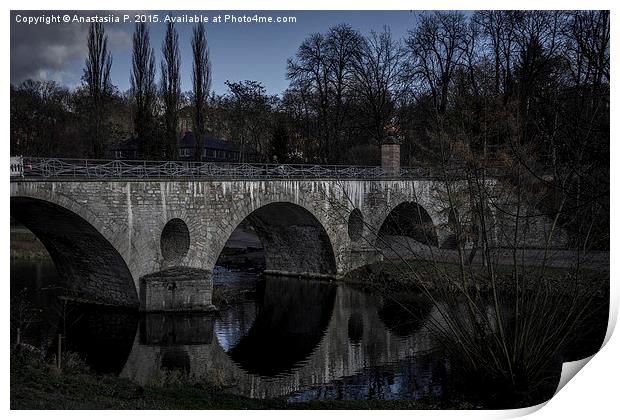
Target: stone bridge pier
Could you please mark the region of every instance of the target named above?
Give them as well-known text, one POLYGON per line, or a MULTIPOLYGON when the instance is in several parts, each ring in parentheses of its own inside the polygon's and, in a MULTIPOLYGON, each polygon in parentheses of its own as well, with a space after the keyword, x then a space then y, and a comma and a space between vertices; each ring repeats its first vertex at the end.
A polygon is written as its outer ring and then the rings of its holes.
POLYGON ((47 248, 61 276, 67 281, 69 297, 92 302, 141 308, 145 310, 203 310, 211 308, 212 272, 220 254, 234 230, 245 220, 253 226, 263 246, 267 273, 297 276, 336 277, 379 258, 375 246, 379 237, 402 234, 433 247, 441 247, 450 243, 449 214, 441 193, 442 183, 430 180, 282 180, 131 180, 125 181, 31 180, 24 179, 11 181, 11 215, 32 231, 47 248))

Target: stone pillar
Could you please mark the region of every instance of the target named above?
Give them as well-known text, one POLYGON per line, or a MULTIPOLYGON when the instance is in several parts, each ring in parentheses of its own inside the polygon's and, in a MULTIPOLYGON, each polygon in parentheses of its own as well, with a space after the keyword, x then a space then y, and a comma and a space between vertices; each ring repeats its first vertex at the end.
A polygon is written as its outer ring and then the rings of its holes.
POLYGON ((381 166, 385 174, 393 176, 400 176, 400 145, 396 143, 385 143, 381 145, 381 166))
POLYGON ((194 269, 186 267, 174 267, 144 276, 140 279, 140 310, 146 312, 192 312, 211 311, 216 309, 212 303, 213 286, 212 281, 212 273, 205 270, 194 269))

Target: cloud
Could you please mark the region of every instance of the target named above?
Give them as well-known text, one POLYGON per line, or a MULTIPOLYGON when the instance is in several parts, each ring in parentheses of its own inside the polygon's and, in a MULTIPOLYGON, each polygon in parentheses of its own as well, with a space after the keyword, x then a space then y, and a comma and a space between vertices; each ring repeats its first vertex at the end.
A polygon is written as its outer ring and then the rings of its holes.
MULTIPOLYGON (((60 23, 29 25, 15 22, 15 15, 28 16, 54 15, 54 11, 25 11, 21 12, 13 11, 11 15, 11 83, 17 84, 29 78, 40 80, 53 80, 73 88, 80 83, 82 67, 87 53, 87 36, 89 25, 77 23, 60 23)), ((117 50, 126 50, 130 44, 131 38, 122 25, 106 25, 106 33, 109 38, 109 49, 113 52, 117 50)), ((78 12, 92 15, 97 12, 78 12)), ((103 15, 108 12, 98 12, 103 15)))

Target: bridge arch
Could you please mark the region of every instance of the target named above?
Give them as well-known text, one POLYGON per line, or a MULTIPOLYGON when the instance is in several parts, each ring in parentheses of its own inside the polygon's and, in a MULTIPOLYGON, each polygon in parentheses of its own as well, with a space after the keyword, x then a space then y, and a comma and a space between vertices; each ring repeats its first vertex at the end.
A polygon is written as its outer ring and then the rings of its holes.
POLYGON ((335 276, 337 272, 337 264, 332 241, 326 229, 319 219, 307 207, 287 201, 275 201, 244 212, 236 212, 234 220, 219 236, 218 244, 215 248, 215 259, 216 261, 227 241, 234 231, 243 221, 247 221, 254 229, 263 246, 265 261, 266 273, 292 275, 304 274, 308 275, 335 276))
POLYGON ((11 216, 17 220, 34 233, 47 249, 61 277, 65 281, 69 297, 99 303, 131 307, 138 307, 138 297, 133 277, 126 262, 117 249, 102 233, 101 225, 95 217, 72 202, 61 198, 53 201, 66 201, 66 205, 44 199, 25 196, 11 196, 11 216))
POLYGON ((439 236, 437 230, 437 224, 428 211, 421 205, 414 201, 404 201, 392 208, 380 225, 377 235, 377 245, 381 245, 389 237, 407 237, 412 239, 425 245, 439 246, 439 236))

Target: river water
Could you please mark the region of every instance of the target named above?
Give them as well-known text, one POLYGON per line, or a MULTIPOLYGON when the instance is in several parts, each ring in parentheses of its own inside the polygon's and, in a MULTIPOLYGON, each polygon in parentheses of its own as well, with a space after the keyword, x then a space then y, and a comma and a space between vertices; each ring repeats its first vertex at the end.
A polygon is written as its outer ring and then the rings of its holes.
MULTIPOLYGON (((454 367, 426 327, 426 323, 436 318, 436 310, 430 305, 420 305, 420 318, 412 322, 397 306, 382 297, 342 283, 266 276, 256 273, 217 268, 214 276, 215 288, 237 297, 234 302, 224 306, 215 314, 146 314, 103 307, 66 303, 56 298, 63 285, 50 260, 11 263, 12 312, 21 305, 29 308, 30 322, 24 325, 22 339, 53 354, 58 333, 65 336, 65 348, 80 355, 94 372, 121 376, 142 385, 159 385, 179 379, 210 383, 245 396, 259 398, 283 397, 292 402, 331 399, 398 399, 451 402, 467 400, 474 406, 485 406, 486 402, 466 397, 455 385, 454 367)), ((558 363, 555 382, 559 379, 560 367, 558 363)))

